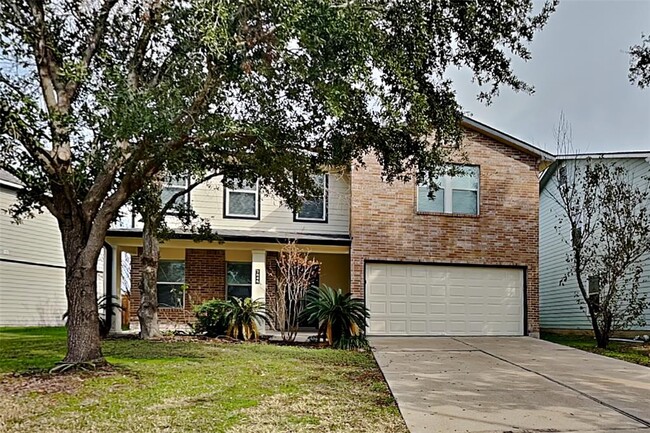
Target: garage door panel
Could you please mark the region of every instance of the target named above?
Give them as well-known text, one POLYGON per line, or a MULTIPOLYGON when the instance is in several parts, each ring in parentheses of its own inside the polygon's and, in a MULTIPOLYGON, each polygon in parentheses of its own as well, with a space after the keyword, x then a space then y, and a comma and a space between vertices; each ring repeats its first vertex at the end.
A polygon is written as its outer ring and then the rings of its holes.
POLYGON ((373 311, 376 315, 380 315, 388 313, 387 312, 386 302, 382 301, 379 301, 375 302, 370 302, 368 306, 369 306, 370 311, 373 311))
POLYGON ((523 273, 522 269, 426 265, 386 264, 368 264, 366 268, 367 304, 371 312, 368 333, 373 335, 523 335, 523 273))
POLYGON ((416 315, 420 314, 427 315, 429 314, 426 302, 412 302, 408 304, 410 308, 410 313, 416 315))
MULTIPOLYGON (((387 295, 388 293, 388 284, 384 283, 380 283, 374 282, 370 284, 368 284, 368 293, 371 295, 387 295)), ((382 277, 375 277, 378 278, 384 278, 382 277)))
POLYGON ((409 320, 409 333, 414 334, 412 333, 421 334, 426 334, 428 331, 427 325, 427 321, 425 320, 409 320))
POLYGON ((402 335, 407 334, 406 329, 407 331, 407 321, 405 320, 390 320, 388 323, 388 332, 394 334, 402 335))
POLYGON ((427 287, 427 285, 422 283, 413 283, 411 284, 410 285, 410 295, 413 297, 419 296, 424 297, 426 298, 428 294, 427 287))

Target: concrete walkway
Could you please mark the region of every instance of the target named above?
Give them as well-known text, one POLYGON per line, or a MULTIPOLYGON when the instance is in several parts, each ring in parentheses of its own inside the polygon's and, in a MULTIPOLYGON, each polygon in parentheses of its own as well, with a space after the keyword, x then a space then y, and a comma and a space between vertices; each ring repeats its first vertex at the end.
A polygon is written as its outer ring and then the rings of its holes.
POLYGON ((629 363, 526 337, 428 337, 373 337, 371 341, 376 358, 396 399, 401 412, 411 432, 587 432, 650 433, 650 368, 629 363))

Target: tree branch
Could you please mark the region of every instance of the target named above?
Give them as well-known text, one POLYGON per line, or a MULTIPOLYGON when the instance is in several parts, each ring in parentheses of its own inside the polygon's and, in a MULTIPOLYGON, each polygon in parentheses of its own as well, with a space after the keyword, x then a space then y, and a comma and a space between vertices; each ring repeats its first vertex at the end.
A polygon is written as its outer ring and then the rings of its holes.
POLYGON ((160 215, 164 216, 171 208, 176 200, 180 197, 190 192, 195 188, 211 179, 222 174, 219 172, 215 172, 205 176, 191 184, 186 188, 177 192, 173 195, 170 198, 164 206, 160 209, 160 215))
POLYGON ((41 84, 42 93, 47 107, 51 115, 58 113, 58 105, 57 92, 61 87, 57 77, 58 65, 56 65, 49 46, 46 37, 45 11, 42 2, 38 0, 28 0, 34 22, 34 26, 32 27, 34 40, 33 44, 35 60, 41 84))
MULTIPOLYGON (((82 68, 84 72, 88 70, 100 44, 106 29, 109 16, 113 8, 118 0, 106 0, 102 5, 93 26, 93 30, 88 37, 81 61, 82 68)), ((80 85, 80 82, 76 80, 70 80, 65 86, 66 99, 68 104, 72 103, 75 99, 80 85)))

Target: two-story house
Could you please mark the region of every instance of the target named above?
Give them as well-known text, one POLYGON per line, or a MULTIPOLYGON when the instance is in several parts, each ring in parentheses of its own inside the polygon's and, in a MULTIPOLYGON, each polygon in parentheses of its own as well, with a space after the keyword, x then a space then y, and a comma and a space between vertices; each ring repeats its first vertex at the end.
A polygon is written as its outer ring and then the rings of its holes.
MULTIPOLYGON (((64 324, 63 316, 67 309, 67 303, 65 291, 65 264, 61 236, 56 219, 48 212, 38 213, 32 218, 24 218, 20 224, 16 224, 8 211, 17 201, 17 193, 23 186, 19 180, 6 171, 0 170, 0 326, 60 326, 64 324)), ((104 254, 102 253, 98 261, 98 295, 104 294, 104 254)))
MULTIPOLYGON (((540 181, 540 284, 541 328, 548 331, 583 330, 591 330, 591 324, 584 301, 578 287, 575 277, 571 275, 565 282, 563 279, 569 270, 567 255, 571 250, 567 241, 570 237, 570 228, 566 218, 560 218, 565 213, 554 197, 558 197, 558 176, 570 176, 575 167, 582 171, 589 160, 615 165, 625 168, 633 183, 642 188, 646 187, 650 173, 650 151, 620 152, 582 154, 561 156, 545 171, 540 181)), ((639 262, 645 266, 640 285, 639 293, 650 298, 650 252, 642 257, 639 262)), ((646 331, 650 330, 650 309, 646 309, 644 315, 646 326, 639 329, 646 331)), ((598 287, 593 285, 587 289, 597 293, 598 287)))
MULTIPOLYGON (((183 320, 191 316, 191 307, 206 299, 242 296, 269 300, 275 293, 272 275, 278 253, 286 241, 294 240, 320 261, 320 284, 342 289, 364 299, 371 313, 368 335, 537 335, 539 327, 538 294, 538 172, 553 156, 524 142, 466 117, 463 123, 465 132, 461 175, 438 178, 439 190, 432 200, 428 195, 428 188, 411 182, 388 184, 382 180, 380 167, 373 155, 366 155, 365 166, 331 171, 322 178, 325 192, 320 200, 310 201, 298 214, 283 206, 275 198, 261 194, 256 184, 229 190, 216 179, 194 190, 186 199, 202 217, 207 218, 223 239, 223 243, 195 243, 181 232, 162 245, 158 290, 161 320, 183 320)), ((136 227, 110 230, 107 241, 114 249, 114 285, 120 287, 120 251, 132 253, 132 288, 139 282, 138 250, 141 245, 141 230, 136 227)), ((132 290, 132 320, 136 320, 138 293, 132 290)))

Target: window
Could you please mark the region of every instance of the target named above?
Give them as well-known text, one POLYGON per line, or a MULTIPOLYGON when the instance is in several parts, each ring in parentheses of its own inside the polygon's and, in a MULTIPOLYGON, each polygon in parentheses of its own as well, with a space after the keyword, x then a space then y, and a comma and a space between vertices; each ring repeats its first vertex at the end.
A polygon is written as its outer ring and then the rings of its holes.
POLYGON ((227 274, 226 278, 227 290, 227 298, 236 297, 243 299, 252 297, 252 263, 241 263, 229 262, 227 265, 227 274))
POLYGON ((157 283, 158 303, 160 307, 184 308, 184 297, 185 263, 182 261, 160 261, 158 268, 158 279, 157 283))
POLYGON ((588 298, 592 301, 593 305, 598 305, 599 303, 600 285, 600 281, 598 276, 590 276, 588 279, 588 298))
POLYGON ((434 181, 439 188, 435 193, 434 200, 428 196, 429 189, 428 185, 419 185, 417 191, 417 212, 436 212, 454 214, 478 215, 479 209, 479 184, 480 172, 478 166, 464 166, 460 167, 461 172, 454 176, 443 175, 434 181))
POLYGON ((244 182, 238 184, 232 189, 226 187, 225 195, 224 217, 244 218, 259 219, 259 187, 258 182, 253 184, 244 182))
POLYGON ((324 174, 314 176, 314 181, 317 186, 318 184, 321 191, 320 196, 304 201, 300 211, 293 216, 296 221, 323 222, 327 222, 327 198, 328 176, 324 174))
MULTIPOLYGON (((172 196, 187 188, 189 184, 189 178, 184 176, 177 177, 168 177, 164 180, 161 195, 162 206, 167 204, 171 200, 172 196)), ((189 205, 188 194, 184 194, 176 198, 173 206, 181 205, 185 206, 189 205)), ((172 208, 169 213, 175 213, 172 208)))

